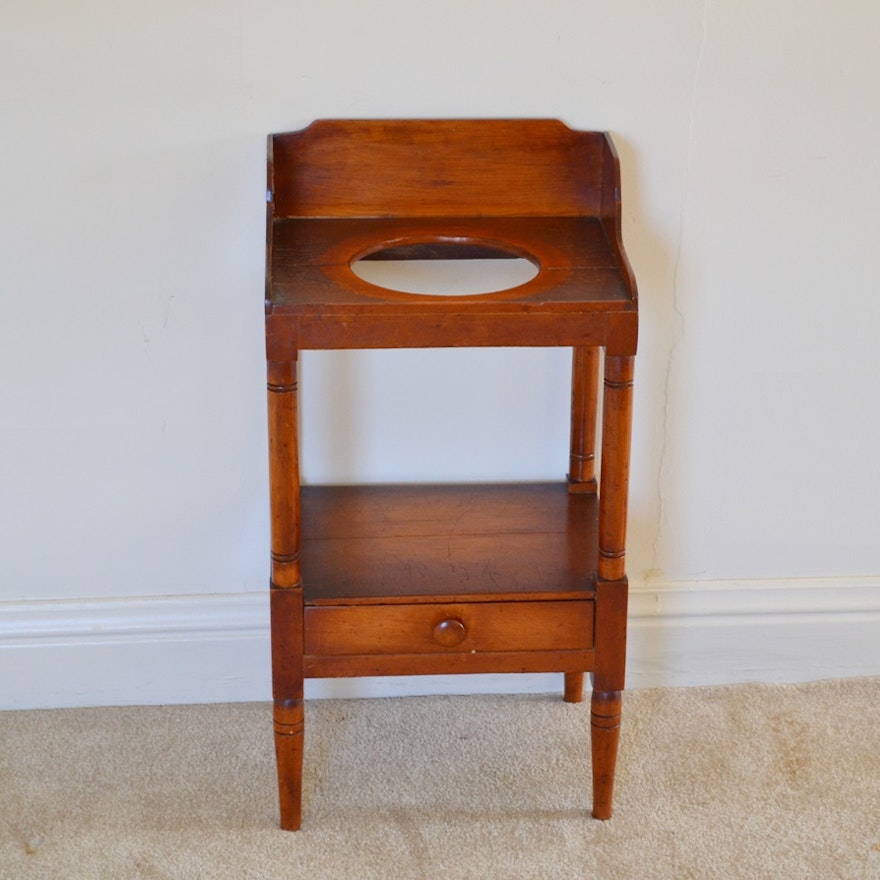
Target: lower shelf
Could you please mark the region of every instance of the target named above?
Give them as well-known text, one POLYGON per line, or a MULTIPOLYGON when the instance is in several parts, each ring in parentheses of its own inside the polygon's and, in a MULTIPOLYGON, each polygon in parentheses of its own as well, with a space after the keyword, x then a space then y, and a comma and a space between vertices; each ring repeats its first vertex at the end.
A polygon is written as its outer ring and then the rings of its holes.
POLYGON ((301 497, 301 557, 304 598, 304 672, 307 677, 516 672, 582 672, 593 668, 597 507, 595 496, 569 493, 565 483, 398 486, 303 487, 301 497))
POLYGON ((378 604, 432 602, 585 599, 593 596, 597 551, 597 501, 594 495, 568 493, 566 483, 550 483, 303 487, 301 493, 301 558, 305 605, 378 604))

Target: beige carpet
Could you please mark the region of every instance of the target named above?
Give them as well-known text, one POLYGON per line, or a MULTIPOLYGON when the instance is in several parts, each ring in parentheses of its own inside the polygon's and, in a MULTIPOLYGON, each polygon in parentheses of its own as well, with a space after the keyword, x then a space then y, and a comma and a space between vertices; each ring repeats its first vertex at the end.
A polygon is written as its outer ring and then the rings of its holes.
POLYGON ((566 705, 557 697, 449 697, 313 702, 308 707, 305 821, 297 834, 278 831, 268 705, 221 705, 0 713, 0 879, 38 878, 343 878, 347 880, 439 878, 580 878, 774 878, 872 880, 880 877, 880 678, 805 685, 633 691, 626 698, 615 818, 606 824, 589 819, 588 704, 566 705))

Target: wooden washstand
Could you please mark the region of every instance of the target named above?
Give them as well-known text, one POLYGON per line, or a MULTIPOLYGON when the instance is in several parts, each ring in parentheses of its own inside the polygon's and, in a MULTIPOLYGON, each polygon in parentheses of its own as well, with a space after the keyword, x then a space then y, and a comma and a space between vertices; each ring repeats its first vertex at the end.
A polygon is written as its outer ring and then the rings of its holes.
POLYGON ((622 245, 619 164, 608 134, 575 131, 554 120, 352 120, 316 122, 304 130, 269 137, 266 307, 271 513, 271 597, 274 718, 282 828, 300 828, 304 721, 304 677, 557 671, 564 674, 564 699, 581 701, 585 671, 592 674, 591 722, 594 817, 610 818, 624 682, 627 600, 625 545, 634 358, 637 338, 637 290, 622 245), (461 346, 565 346, 573 349, 570 465, 566 479, 555 483, 399 486, 300 486, 296 360, 300 350, 445 347, 461 346), (456 259, 474 257, 526 257, 539 268, 534 279, 507 291, 463 296, 434 296, 391 291, 366 282, 351 269, 361 259, 456 259), (601 475, 594 470, 598 402, 602 401, 601 475), (605 359, 603 389, 597 388, 601 357, 605 359))

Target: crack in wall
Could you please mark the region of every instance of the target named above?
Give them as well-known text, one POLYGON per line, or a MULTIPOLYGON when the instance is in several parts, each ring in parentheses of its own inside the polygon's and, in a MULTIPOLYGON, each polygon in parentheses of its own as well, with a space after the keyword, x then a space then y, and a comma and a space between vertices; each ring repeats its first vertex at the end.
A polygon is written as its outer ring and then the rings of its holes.
POLYGON ((703 0, 700 8, 701 30, 692 79, 688 108, 688 123, 685 161, 681 183, 681 195, 679 209, 678 240, 673 266, 672 289, 673 330, 663 383, 663 405, 662 438, 657 476, 658 516, 657 528, 652 548, 652 566, 647 575, 647 581, 663 578, 660 563, 660 549, 668 515, 664 501, 663 487, 668 466, 670 420, 670 391, 672 379, 685 329, 685 317, 680 305, 679 289, 683 244, 686 222, 686 212, 695 127, 695 112, 702 70, 707 31, 708 0, 703 0))

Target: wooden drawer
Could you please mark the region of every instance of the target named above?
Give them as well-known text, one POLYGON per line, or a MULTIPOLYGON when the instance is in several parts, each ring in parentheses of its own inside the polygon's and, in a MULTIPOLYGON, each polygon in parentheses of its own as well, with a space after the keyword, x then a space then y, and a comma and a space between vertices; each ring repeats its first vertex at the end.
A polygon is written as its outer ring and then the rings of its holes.
POLYGON ((315 606, 305 608, 305 654, 324 657, 362 655, 451 654, 477 654, 497 652, 585 651, 593 647, 593 603, 590 599, 561 601, 472 602, 467 603, 315 606))

